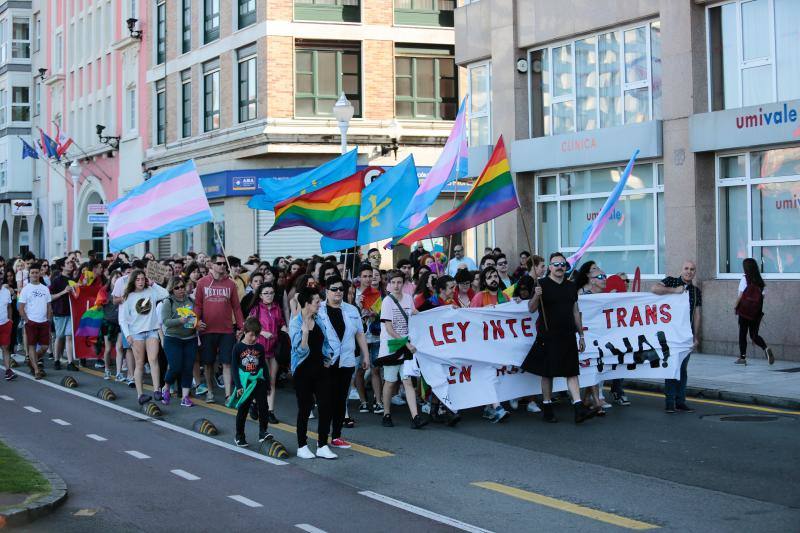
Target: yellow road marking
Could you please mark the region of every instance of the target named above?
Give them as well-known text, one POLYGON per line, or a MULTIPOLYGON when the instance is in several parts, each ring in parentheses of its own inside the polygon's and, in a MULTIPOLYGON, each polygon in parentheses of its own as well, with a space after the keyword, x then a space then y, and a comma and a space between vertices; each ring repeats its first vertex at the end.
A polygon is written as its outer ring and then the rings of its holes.
POLYGON ((493 482, 473 482, 472 485, 497 492, 526 501, 567 512, 628 529, 637 530, 648 530, 660 528, 660 526, 601 511, 543 495, 493 482))
MULTIPOLYGON (((771 413, 793 415, 800 415, 800 411, 789 410, 785 409, 739 403, 717 400, 706 399, 687 397, 687 401, 692 402, 713 405, 746 409, 771 413)), ((664 398, 664 394, 655 392, 641 391, 626 389, 625 394, 659 398, 664 398)), ((610 390, 610 386, 603 389, 610 390)))
MULTIPOLYGON (((351 450, 378 458, 392 457, 394 454, 390 452, 358 444, 351 442, 351 450)), ((198 398, 193 398, 193 403, 200 405, 212 410, 233 416, 235 416, 237 411, 219 404, 210 404, 198 398)), ((296 434, 296 427, 285 423, 271 424, 269 428, 274 428, 292 434, 296 434)), ((104 374, 96 370, 80 367, 81 372, 103 378, 104 374)), ((307 431, 309 438, 318 439, 318 433, 307 431)), ((145 389, 152 391, 153 387, 150 385, 144 384, 145 389)), ((247 420, 253 423, 258 423, 248 417, 247 420)))

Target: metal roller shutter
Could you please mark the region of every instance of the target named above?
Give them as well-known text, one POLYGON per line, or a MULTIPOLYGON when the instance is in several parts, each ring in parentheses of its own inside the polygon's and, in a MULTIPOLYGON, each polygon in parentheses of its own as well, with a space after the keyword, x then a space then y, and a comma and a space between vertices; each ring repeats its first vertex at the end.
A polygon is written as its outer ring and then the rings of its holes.
POLYGON ((169 259, 171 256, 171 235, 167 235, 158 239, 157 259, 169 259))
POLYGON ((265 234, 273 224, 274 218, 274 212, 260 209, 257 213, 257 239, 259 256, 270 261, 276 257, 290 255, 295 258, 306 258, 321 253, 320 244, 321 235, 312 229, 304 227, 296 227, 279 230, 266 236, 265 234))

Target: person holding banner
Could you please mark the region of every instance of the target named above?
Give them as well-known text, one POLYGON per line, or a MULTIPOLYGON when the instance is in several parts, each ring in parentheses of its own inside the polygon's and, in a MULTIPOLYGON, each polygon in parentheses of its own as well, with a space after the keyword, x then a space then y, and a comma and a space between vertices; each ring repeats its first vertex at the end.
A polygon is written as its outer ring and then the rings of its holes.
POLYGON ((562 253, 555 252, 550 255, 549 275, 543 278, 535 288, 533 297, 529 301, 528 308, 530 312, 540 311, 536 323, 537 335, 533 345, 522 366, 524 370, 540 376, 543 401, 542 408, 544 422, 558 422, 553 412, 552 399, 553 377, 565 377, 574 408, 574 418, 576 425, 595 416, 597 411, 584 405, 580 398, 578 353, 585 351, 585 344, 580 311, 578 305, 578 291, 575 283, 566 279, 565 274, 569 264, 562 253), (576 344, 576 332, 580 341, 576 344))

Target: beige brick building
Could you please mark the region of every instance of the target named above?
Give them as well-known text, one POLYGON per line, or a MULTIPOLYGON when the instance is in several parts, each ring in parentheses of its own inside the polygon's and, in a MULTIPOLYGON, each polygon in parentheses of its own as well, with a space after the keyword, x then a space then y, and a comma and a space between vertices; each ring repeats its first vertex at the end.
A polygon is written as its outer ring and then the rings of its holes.
MULTIPOLYGON (((245 257, 256 250, 264 257, 311 254, 318 245, 318 235, 307 230, 292 228, 261 237, 272 221, 272 213, 252 211, 246 205, 260 177, 287 177, 336 157, 340 151, 340 131, 331 107, 343 91, 356 110, 348 131, 348 147, 358 146, 358 165, 392 166, 412 153, 421 172, 434 163, 452 126, 462 89, 454 61, 453 2, 398 0, 339 0, 325 3, 314 0, 152 1, 142 46, 152 57, 146 77, 152 112, 151 148, 146 151, 145 166, 153 173, 191 158, 196 161, 228 253, 245 257)), ((160 254, 217 248, 212 225, 164 238, 155 244, 160 254)))

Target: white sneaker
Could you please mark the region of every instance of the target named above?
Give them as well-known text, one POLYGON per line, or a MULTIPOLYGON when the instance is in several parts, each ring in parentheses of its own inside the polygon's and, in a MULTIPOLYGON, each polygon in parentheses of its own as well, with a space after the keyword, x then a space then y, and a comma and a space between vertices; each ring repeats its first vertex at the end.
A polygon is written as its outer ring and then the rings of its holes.
POLYGON ((151 368, 149 364, 150 363, 145 363, 144 368, 144 372, 149 375, 150 373, 151 375, 151 368))
POLYGON ((111 371, 107 369, 105 369, 104 374, 104 380, 110 380, 111 378, 111 371))
POLYGON ((406 405, 406 400, 399 394, 395 394, 391 399, 391 404, 394 405, 399 406, 406 405))
POLYGON ((537 404, 536 402, 532 401, 528 403, 526 410, 531 413, 537 413, 541 412, 541 410, 537 404))
POLYGON ((430 414, 431 410, 431 406, 430 403, 426 402, 424 403, 423 403, 420 409, 422 412, 426 414, 430 414))
POLYGON ((316 408, 316 404, 312 409, 309 414, 309 420, 317 418, 315 417, 314 408, 316 408))
POLYGON ((115 377, 115 381, 117 382, 121 382, 125 381, 125 376, 123 373, 119 372, 118 372, 115 377))
POLYGON ((349 392, 348 401, 353 401, 360 400, 357 389, 353 388, 351 388, 349 392))
POLYGON ((311 459, 315 458, 315 456, 313 452, 309 449, 307 445, 300 448, 298 449, 297 453, 297 457, 304 459, 311 459))
POLYGON ((513 400, 509 400, 509 405, 512 410, 517 410, 519 407, 519 400, 517 399, 511 399, 513 400))
MULTIPOLYGON (((324 446, 316 450, 316 456, 321 458, 328 459, 336 459, 338 456, 331 451, 328 445, 324 446)), ((298 453, 299 456, 299 450, 298 453)))
POLYGON ((601 399, 603 409, 609 409, 613 407, 613 406, 614 405, 610 404, 603 399, 601 399))

